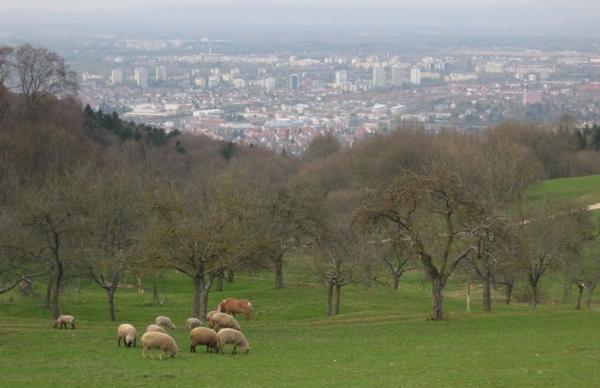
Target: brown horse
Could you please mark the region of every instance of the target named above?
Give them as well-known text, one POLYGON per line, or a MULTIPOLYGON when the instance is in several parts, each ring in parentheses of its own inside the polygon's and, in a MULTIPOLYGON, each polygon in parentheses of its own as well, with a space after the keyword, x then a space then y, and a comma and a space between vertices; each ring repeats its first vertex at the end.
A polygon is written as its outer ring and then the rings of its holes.
POLYGON ((232 298, 227 298, 220 303, 218 307, 218 311, 233 315, 235 317, 235 313, 241 313, 245 316, 246 320, 251 320, 252 310, 252 305, 250 301, 246 300, 240 300, 232 298))

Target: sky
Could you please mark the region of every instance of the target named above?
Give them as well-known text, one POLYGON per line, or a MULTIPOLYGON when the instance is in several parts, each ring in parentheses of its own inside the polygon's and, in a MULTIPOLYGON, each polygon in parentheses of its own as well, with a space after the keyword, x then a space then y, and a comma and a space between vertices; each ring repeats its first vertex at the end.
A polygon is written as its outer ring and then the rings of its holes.
MULTIPOLYGON (((409 7, 430 8, 434 11, 438 7, 449 9, 459 7, 473 7, 477 9, 517 8, 551 8, 555 10, 569 10, 575 8, 582 10, 593 8, 600 9, 600 2, 595 0, 465 0, 330 0, 259 0, 250 2, 267 7, 273 4, 282 5, 308 5, 312 4, 325 5, 337 5, 346 7, 370 5, 372 6, 381 5, 396 8, 409 7)), ((127 8, 165 6, 208 5, 216 3, 234 5, 241 5, 250 3, 246 0, 125 0, 82 1, 78 0, 1 0, 0 9, 5 10, 34 10, 43 9, 57 11, 78 11, 107 10, 127 8)))
POLYGON ((218 25, 253 25, 258 27, 273 26, 283 29, 287 26, 320 27, 388 27, 493 28, 509 30, 513 28, 554 30, 559 31, 575 27, 588 26, 600 30, 600 0, 101 0, 0 0, 0 23, 54 23, 62 25, 73 22, 110 26, 123 23, 149 26, 213 24, 218 25))

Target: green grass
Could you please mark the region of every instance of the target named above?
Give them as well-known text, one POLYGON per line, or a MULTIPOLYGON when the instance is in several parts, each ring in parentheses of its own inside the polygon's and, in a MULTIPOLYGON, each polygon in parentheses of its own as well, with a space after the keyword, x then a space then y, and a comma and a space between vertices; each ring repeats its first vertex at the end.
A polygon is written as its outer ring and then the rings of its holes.
POLYGON ((556 179, 550 180, 546 180, 532 186, 528 192, 527 197, 530 201, 535 202, 542 199, 559 200, 565 200, 574 201, 582 205, 587 205, 600 203, 600 175, 556 179))
POLYGON ((596 341, 600 317, 596 311, 575 312, 571 305, 554 305, 560 291, 552 287, 545 290, 547 304, 536 310, 526 305, 495 305, 492 313, 482 313, 478 297, 473 302, 473 312, 466 313, 464 307, 464 285, 453 284, 448 291, 447 309, 450 319, 440 322, 428 321, 430 298, 427 288, 422 286, 419 274, 410 274, 397 292, 380 286, 370 289, 347 287, 342 294, 342 315, 328 319, 324 317, 325 293, 321 287, 297 280, 285 290, 273 290, 270 274, 240 278, 235 284, 227 284, 225 292, 212 294, 211 306, 226 296, 247 297, 254 302, 257 320, 240 322, 253 350, 247 355, 190 354, 184 323, 189 314, 191 294, 188 279, 175 275, 168 275, 160 289, 166 291, 167 303, 164 307, 151 305, 151 296, 124 290, 117 294, 118 323, 107 320, 105 295, 102 290, 85 285, 80 292, 69 291, 66 296, 64 309, 78 318, 78 327, 75 331, 51 329, 50 312, 39 307, 39 300, 9 294, 0 298, 0 387, 34 386, 200 386, 303 387, 358 386, 386 387, 473 386, 567 386, 600 384, 600 342, 596 341), (173 334, 181 349, 175 359, 143 359, 140 349, 117 348, 115 334, 119 322, 132 322, 140 332, 159 314, 170 315, 178 326, 173 334))

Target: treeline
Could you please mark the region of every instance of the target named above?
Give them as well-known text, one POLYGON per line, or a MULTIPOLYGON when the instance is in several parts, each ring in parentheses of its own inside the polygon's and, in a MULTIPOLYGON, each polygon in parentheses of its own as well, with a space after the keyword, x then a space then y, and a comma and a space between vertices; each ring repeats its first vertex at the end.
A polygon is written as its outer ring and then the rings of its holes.
POLYGON ((590 295, 600 278, 600 264, 583 251, 595 248, 597 230, 588 214, 572 204, 543 202, 532 206, 522 198, 527 187, 544 178, 600 173, 600 152, 582 146, 582 132, 565 119, 554 128, 508 123, 477 133, 466 134, 448 130, 433 134, 417 128, 401 128, 391 133, 372 136, 349 149, 343 149, 333 136, 315 138, 302 158, 177 132, 170 132, 121 120, 117 115, 82 107, 73 93, 63 88, 37 88, 33 91, 20 84, 31 78, 44 82, 50 71, 55 82, 71 73, 58 56, 44 49, 25 46, 15 49, 1 48, 0 124, 0 293, 19 287, 30 293, 30 284, 44 284, 43 303, 58 317, 65 288, 80 280, 92 281, 107 292, 110 318, 115 320, 115 295, 119 288, 159 276, 164 271, 177 271, 190 278, 193 317, 205 318, 209 293, 242 271, 259 269, 273 271, 275 288, 285 287, 285 262, 298 259, 326 288, 328 314, 339 313, 342 288, 352 284, 367 287, 382 281, 397 288, 405 271, 421 269, 432 284, 432 319, 443 318, 444 291, 451 277, 466 277, 482 284, 485 310, 492 310, 492 288, 505 287, 508 298, 516 280, 528 284, 532 304, 540 303, 539 281, 551 271, 559 271, 590 295))

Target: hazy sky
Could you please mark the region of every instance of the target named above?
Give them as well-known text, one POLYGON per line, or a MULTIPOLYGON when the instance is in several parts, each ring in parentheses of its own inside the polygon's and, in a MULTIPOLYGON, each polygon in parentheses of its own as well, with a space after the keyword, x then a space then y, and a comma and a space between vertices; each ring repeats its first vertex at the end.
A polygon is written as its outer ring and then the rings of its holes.
MULTIPOLYGON (((332 4, 348 7, 360 5, 379 4, 395 8, 400 8, 405 6, 422 8, 431 7, 433 12, 437 7, 447 8, 468 6, 479 9, 494 8, 513 8, 517 9, 522 7, 543 9, 550 8, 557 10, 569 10, 575 7, 581 10, 591 9, 599 10, 600 6, 600 1, 596 0, 417 0, 288 0, 268 0, 264 1, 253 1, 254 4, 268 6, 275 3, 282 5, 286 4, 297 5, 309 3, 323 5, 332 4)), ((93 1, 71 0, 1 0, 0 9, 7 10, 21 10, 44 9, 59 11, 81 11, 115 9, 126 7, 183 6, 187 4, 201 5, 208 4, 221 4, 244 5, 248 0, 167 0, 111 0, 93 1)))
POLYGON ((67 28, 74 23, 103 26, 107 30, 116 25, 137 26, 144 25, 153 28, 215 25, 226 26, 242 24, 259 28, 274 26, 283 29, 294 26, 332 28, 373 27, 408 28, 448 28, 495 29, 501 33, 511 33, 516 28, 527 30, 561 31, 584 27, 600 31, 600 0, 101 0, 0 0, 0 31, 3 24, 13 26, 46 24, 51 23, 67 28))

